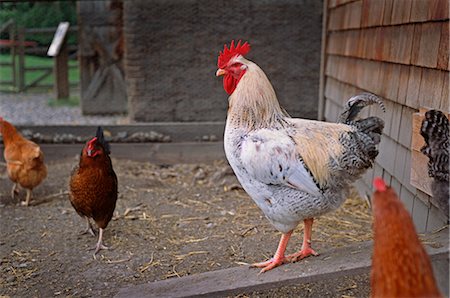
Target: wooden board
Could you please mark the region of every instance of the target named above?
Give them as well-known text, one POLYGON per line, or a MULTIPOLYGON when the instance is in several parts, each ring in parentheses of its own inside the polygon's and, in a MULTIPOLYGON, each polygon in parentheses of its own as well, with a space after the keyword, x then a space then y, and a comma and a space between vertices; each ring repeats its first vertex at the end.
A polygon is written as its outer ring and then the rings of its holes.
MULTIPOLYGON (((296 263, 284 265, 263 274, 258 274, 259 269, 243 266, 208 272, 177 278, 173 278, 140 285, 131 285, 126 288, 122 288, 115 297, 119 298, 178 297, 231 297, 246 293, 291 285, 297 285, 341 277, 368 273, 370 269, 372 242, 366 242, 323 252, 317 257, 308 258, 296 263)), ((433 246, 425 245, 426 250, 429 255, 434 268, 441 266, 448 268, 448 229, 445 229, 432 235, 425 235, 424 239, 432 238, 433 246)), ((444 293, 448 293, 448 271, 445 271, 437 276, 438 284, 444 293)))
POLYGON ((69 27, 69 23, 67 22, 60 22, 58 26, 51 44, 48 50, 47 55, 53 57, 58 55, 62 45, 63 44, 69 27))

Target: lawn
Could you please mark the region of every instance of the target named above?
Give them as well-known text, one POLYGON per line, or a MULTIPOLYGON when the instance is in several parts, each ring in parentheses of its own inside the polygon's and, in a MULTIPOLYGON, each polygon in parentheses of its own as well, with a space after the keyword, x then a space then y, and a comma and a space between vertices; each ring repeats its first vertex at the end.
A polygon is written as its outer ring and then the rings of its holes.
MULTIPOLYGON (((40 57, 36 56, 26 55, 25 58, 25 67, 53 67, 53 58, 40 57)), ((6 66, 2 65, 0 68, 0 81, 11 81, 12 77, 12 70, 10 66, 6 66)), ((44 70, 37 70, 35 71, 27 71, 25 77, 25 84, 31 83, 45 72, 44 70)), ((69 68, 69 83, 79 83, 79 71, 78 66, 74 68, 69 68)), ((47 77, 38 84, 46 85, 53 84, 54 80, 53 73, 47 77)), ((0 64, 7 63, 11 62, 11 56, 8 54, 0 54, 0 64)), ((12 91, 15 89, 10 85, 0 84, 0 91, 12 91)), ((73 60, 69 60, 69 66, 77 66, 77 61, 73 60)), ((17 60, 16 65, 18 65, 18 55, 16 58, 17 60)))

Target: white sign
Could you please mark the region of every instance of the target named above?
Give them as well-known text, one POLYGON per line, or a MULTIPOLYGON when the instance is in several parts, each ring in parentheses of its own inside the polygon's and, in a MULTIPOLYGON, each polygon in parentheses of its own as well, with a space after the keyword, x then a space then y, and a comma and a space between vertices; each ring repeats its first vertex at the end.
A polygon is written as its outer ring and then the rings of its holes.
POLYGON ((51 44, 48 50, 47 55, 53 57, 58 55, 69 27, 69 22, 60 22, 58 26, 51 44))

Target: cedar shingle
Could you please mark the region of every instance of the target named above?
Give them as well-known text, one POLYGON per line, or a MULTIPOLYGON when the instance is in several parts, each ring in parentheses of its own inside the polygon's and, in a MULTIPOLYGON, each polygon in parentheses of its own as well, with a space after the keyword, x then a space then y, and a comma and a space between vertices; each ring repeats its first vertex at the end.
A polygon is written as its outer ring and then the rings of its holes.
POLYGON ((396 102, 400 104, 405 104, 406 100, 408 85, 409 79, 410 67, 409 66, 401 65, 400 68, 399 86, 398 90, 398 94, 396 102))
POLYGON ((440 110, 449 112, 450 114, 449 99, 449 72, 444 72, 444 76, 442 92, 440 106, 440 110))
POLYGON ((411 9, 410 22, 422 22, 428 20, 428 16, 429 4, 430 4, 429 0, 412 0, 411 9))
POLYGON ((447 0, 429 0, 429 4, 428 19, 431 20, 444 20, 449 18, 449 1, 447 0))
POLYGON ((420 108, 419 107, 419 91, 422 73, 422 68, 418 67, 411 67, 410 69, 406 98, 405 104, 410 107, 416 109, 420 108))
POLYGON ((411 0, 395 0, 393 4, 391 18, 391 24, 399 24, 408 23, 410 18, 412 2, 411 0))
POLYGON ((439 70, 432 69, 426 68, 422 68, 422 74, 419 93, 419 105, 423 107, 438 109, 440 105, 440 102, 444 77, 444 72, 439 70))
POLYGON ((449 69, 450 71, 449 64, 449 21, 441 23, 441 35, 439 48, 437 62, 437 68, 442 69, 449 69))
POLYGON ((383 25, 390 25, 391 23, 392 13, 394 0, 385 0, 383 18, 383 25))
POLYGON ((411 54, 411 59, 410 63, 414 65, 417 65, 417 63, 419 55, 420 45, 422 29, 422 24, 415 24, 414 27, 414 31, 412 43, 411 54))
POLYGON ((438 22, 430 22, 422 24, 421 29, 421 33, 419 50, 416 64, 422 66, 433 68, 436 68, 439 48, 441 36, 441 31, 442 25, 438 22))

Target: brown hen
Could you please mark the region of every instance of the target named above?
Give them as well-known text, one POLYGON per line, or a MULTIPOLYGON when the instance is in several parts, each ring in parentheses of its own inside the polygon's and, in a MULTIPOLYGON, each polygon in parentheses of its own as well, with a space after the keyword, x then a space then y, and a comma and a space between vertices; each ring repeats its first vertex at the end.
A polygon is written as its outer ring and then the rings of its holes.
POLYGON ((375 178, 374 185, 376 190, 373 196, 374 238, 374 249, 373 253, 371 279, 372 297, 442 297, 437 287, 432 268, 429 258, 417 235, 412 219, 392 188, 386 186, 384 182, 381 178, 375 178))
POLYGON ((7 166, 8 176, 14 183, 11 193, 12 198, 15 199, 15 197, 19 192, 19 185, 26 190, 27 193, 25 201, 21 202, 21 205, 28 206, 30 202, 32 194, 32 190, 42 182, 47 177, 47 168, 44 162, 44 156, 39 146, 35 143, 24 138, 16 129, 12 124, 0 117, 0 133, 2 134, 4 146, 4 156, 7 166))
POLYGON ((109 144, 104 140, 103 129, 99 126, 96 136, 87 142, 81 153, 79 165, 73 170, 70 181, 70 200, 72 205, 80 216, 85 217, 87 224, 87 231, 94 235, 90 222, 90 218, 94 220, 99 229, 99 236, 97 244, 95 248, 94 257, 99 250, 108 248, 102 244, 103 232, 112 218, 118 195, 118 181, 111 162, 109 144))

